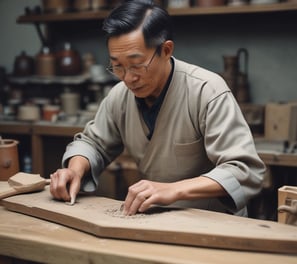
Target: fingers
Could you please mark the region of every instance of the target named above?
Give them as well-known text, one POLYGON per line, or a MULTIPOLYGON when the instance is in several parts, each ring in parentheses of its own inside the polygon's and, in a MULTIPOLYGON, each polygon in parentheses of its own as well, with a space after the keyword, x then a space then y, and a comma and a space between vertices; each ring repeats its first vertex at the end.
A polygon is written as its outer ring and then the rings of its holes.
POLYGON ((80 179, 75 178, 72 171, 68 169, 60 169, 52 174, 51 173, 51 178, 50 191, 53 197, 60 200, 69 201, 71 200, 71 197, 75 198, 77 193, 78 193, 80 186, 80 179))
POLYGON ((152 198, 153 188, 149 182, 143 180, 129 187, 129 190, 126 198, 124 204, 124 214, 127 215, 133 215, 137 213, 138 212, 142 212, 148 209, 151 204, 153 199, 152 198))
POLYGON ((80 188, 80 179, 77 177, 75 177, 72 182, 69 189, 69 193, 71 200, 71 201, 72 206, 75 202, 77 193, 79 192, 80 188))

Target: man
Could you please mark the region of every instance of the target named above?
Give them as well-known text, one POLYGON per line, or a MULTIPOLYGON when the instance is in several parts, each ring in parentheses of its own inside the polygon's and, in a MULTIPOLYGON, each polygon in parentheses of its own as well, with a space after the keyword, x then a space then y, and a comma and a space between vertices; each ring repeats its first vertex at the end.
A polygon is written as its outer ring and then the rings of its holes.
POLYGON ((264 171, 264 165, 257 155, 251 133, 229 88, 220 76, 195 65, 188 64, 173 57, 174 43, 172 39, 172 26, 167 12, 149 1, 126 1, 111 12, 104 22, 103 28, 106 32, 110 61, 109 71, 121 80, 111 91, 101 104, 94 120, 88 123, 83 132, 76 135, 74 141, 68 146, 63 158, 63 167, 51 175, 51 193, 55 198, 68 201, 76 196, 79 190, 92 191, 99 185, 98 177, 107 165, 117 157, 125 148, 137 164, 143 179, 130 187, 124 203, 124 214, 131 215, 145 211, 153 205, 169 205, 198 208, 247 216, 246 205, 251 198, 260 192, 264 171))

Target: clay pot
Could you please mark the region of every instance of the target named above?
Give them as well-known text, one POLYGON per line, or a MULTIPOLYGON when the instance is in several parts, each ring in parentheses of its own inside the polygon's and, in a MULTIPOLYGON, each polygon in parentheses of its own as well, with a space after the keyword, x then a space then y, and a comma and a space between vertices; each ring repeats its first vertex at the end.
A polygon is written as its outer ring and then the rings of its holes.
POLYGON ((71 0, 43 0, 42 3, 44 12, 51 13, 63 13, 67 11, 71 8, 71 0))
POLYGON ((50 121, 54 121, 54 118, 55 120, 60 111, 60 106, 56 105, 45 105, 43 108, 43 120, 50 121))
POLYGON ((197 5, 201 7, 205 7, 220 6, 225 5, 226 1, 227 0, 197 0, 197 5))
POLYGON ((71 76, 81 74, 82 70, 82 64, 80 55, 77 51, 72 49, 70 43, 65 43, 64 45, 64 49, 56 53, 56 65, 57 75, 66 76, 71 76))
POLYGON ((19 162, 18 151, 17 146, 19 142, 15 140, 11 139, 0 139, 0 181, 6 181, 12 176, 18 172, 19 172, 19 162))
POLYGON ((55 55, 52 53, 51 53, 49 48, 47 47, 43 47, 41 51, 36 57, 35 64, 36 64, 35 71, 36 74, 42 76, 54 76, 56 72, 56 62, 55 55))
POLYGON ((20 55, 15 58, 14 65, 13 75, 16 76, 20 77, 32 75, 34 72, 34 59, 30 56, 27 55, 25 51, 22 51, 20 55))

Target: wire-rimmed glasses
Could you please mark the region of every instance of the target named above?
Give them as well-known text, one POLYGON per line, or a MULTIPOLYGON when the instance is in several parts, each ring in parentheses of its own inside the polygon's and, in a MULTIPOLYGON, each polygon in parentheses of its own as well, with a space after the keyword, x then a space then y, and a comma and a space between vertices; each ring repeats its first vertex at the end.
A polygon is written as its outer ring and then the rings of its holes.
POLYGON ((132 65, 128 67, 118 66, 110 66, 106 68, 106 70, 115 76, 120 79, 124 79, 125 76, 127 71, 128 71, 133 74, 138 75, 143 75, 147 72, 148 68, 152 62, 158 50, 158 48, 156 48, 156 49, 150 60, 147 64, 140 64, 132 65))

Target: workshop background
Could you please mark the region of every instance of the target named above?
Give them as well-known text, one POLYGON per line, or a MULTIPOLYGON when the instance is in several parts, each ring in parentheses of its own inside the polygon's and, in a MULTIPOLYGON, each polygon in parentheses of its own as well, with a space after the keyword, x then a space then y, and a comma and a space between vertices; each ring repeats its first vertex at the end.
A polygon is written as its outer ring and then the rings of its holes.
MULTIPOLYGON (((0 104, 0 135, 4 138, 12 138, 19 141, 19 167, 22 171, 38 173, 47 178, 51 172, 60 166, 60 160, 66 145, 75 133, 82 130, 84 124, 93 117, 98 105, 116 81, 103 70, 108 63, 108 56, 103 33, 101 29, 104 15, 117 1, 109 1, 101 10, 103 14, 91 19, 83 12, 89 12, 92 7, 85 5, 93 1, 72 1, 71 10, 63 4, 61 10, 53 10, 42 1, 36 0, 21 1, 15 0, 0 0, 0 7, 0 104), (52 60, 54 53, 62 58, 60 68, 53 68, 52 60), (68 56, 75 61, 70 69, 66 67, 62 59, 68 56), (73 19, 67 13, 76 14, 73 19)), ((292 1, 272 1, 262 5, 254 1, 243 7, 234 7, 238 11, 230 11, 232 7, 227 5, 210 12, 203 11, 195 1, 179 1, 180 6, 174 1, 158 1, 170 8, 173 15, 175 30, 175 57, 199 65, 222 75, 230 86, 253 132, 259 154, 267 166, 267 170, 263 192, 250 204, 251 217, 277 220, 277 190, 284 185, 296 185, 297 152, 296 148, 297 134, 297 26, 297 4, 292 1)), ((123 198, 126 186, 135 180, 136 168, 125 152, 118 161, 112 164, 107 171, 107 191, 101 195, 119 198, 123 198)))

